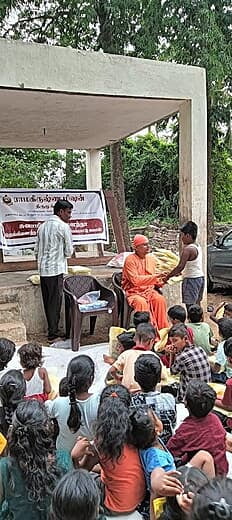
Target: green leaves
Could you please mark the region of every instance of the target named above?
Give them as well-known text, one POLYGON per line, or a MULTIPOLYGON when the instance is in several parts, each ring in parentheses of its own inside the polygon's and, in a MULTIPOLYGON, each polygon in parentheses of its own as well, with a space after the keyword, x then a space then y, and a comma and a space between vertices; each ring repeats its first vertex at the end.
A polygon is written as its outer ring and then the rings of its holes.
MULTIPOLYGON (((33 0, 29 2, 22 0, 0 0, 0 35, 4 37, 21 38, 25 40, 72 47, 83 50, 94 50, 176 62, 205 67, 207 75, 208 113, 209 132, 208 155, 213 154, 211 163, 216 187, 214 199, 217 218, 221 204, 220 188, 225 199, 224 182, 230 198, 232 194, 232 185, 229 181, 231 164, 225 158, 231 145, 231 84, 232 42, 231 33, 232 21, 231 0, 33 0), (220 184, 216 180, 216 170, 220 171, 220 184)), ((176 212, 177 174, 178 169, 176 144, 154 141, 152 137, 126 141, 123 143, 124 175, 128 202, 133 213, 154 207, 158 211, 172 214, 176 212)), ((37 183, 43 182, 42 176, 48 183, 53 178, 50 167, 48 181, 46 166, 39 172, 38 162, 29 161, 30 168, 26 170, 23 163, 16 154, 12 158, 8 155, 3 166, 0 156, 0 175, 6 179, 7 171, 18 171, 18 182, 37 183)), ((85 187, 83 156, 74 154, 74 168, 71 177, 63 181, 67 185, 70 181, 73 187, 85 187)), ((106 151, 103 167, 105 181, 109 186, 110 178, 110 167, 106 151)), ((176 126, 171 137, 176 142, 176 126)), ((8 180, 13 183, 12 177, 9 173, 8 180)))
MULTIPOLYGON (((177 216, 178 192, 178 160, 177 145, 155 137, 152 133, 142 136, 135 139, 127 139, 122 142, 122 152, 124 176, 126 203, 132 215, 136 215, 146 212, 154 212, 157 217, 166 218, 171 218, 177 216)), ((110 165, 108 151, 102 161, 103 181, 104 187, 107 187, 109 180, 110 165)))
POLYGON ((52 188, 61 187, 63 170, 62 165, 62 156, 59 152, 52 150, 14 150, 0 149, 0 187, 21 188, 52 188))

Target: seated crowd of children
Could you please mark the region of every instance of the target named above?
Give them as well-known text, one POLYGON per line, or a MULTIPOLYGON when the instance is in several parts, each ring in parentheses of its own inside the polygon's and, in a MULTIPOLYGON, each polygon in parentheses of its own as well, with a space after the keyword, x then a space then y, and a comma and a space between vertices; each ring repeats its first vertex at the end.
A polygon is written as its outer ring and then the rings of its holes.
MULTIPOLYGON (((51 385, 47 371, 43 366, 42 347, 31 342, 22 346, 17 351, 22 369, 5 371, 0 380, 0 519, 35 520, 108 520, 111 516, 124 520, 154 519, 169 520, 221 520, 232 520, 232 481, 227 476, 229 468, 226 453, 231 448, 230 425, 224 419, 232 408, 232 308, 227 303, 224 307, 224 316, 217 318, 215 312, 212 317, 217 322, 220 338, 218 345, 208 324, 203 321, 203 311, 197 304, 188 308, 188 316, 183 306, 175 305, 168 310, 170 328, 159 332, 149 323, 149 313, 142 312, 134 314, 134 328, 119 334, 113 350, 103 358, 110 365, 105 381, 105 387, 100 394, 90 392, 95 376, 95 364, 89 355, 79 354, 71 359, 66 370, 66 375, 59 383, 59 395, 51 399, 51 385), (177 426, 177 409, 180 403, 184 403, 189 415, 177 426), (217 396, 217 382, 221 389, 217 396)), ((15 353, 15 343, 0 337, 0 370, 4 370, 15 353)))

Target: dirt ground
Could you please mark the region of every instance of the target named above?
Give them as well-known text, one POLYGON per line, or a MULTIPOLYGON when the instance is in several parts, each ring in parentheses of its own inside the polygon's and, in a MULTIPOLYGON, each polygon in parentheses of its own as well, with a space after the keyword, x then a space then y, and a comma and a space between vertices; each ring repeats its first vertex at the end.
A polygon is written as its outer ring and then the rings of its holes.
MULTIPOLYGON (((81 346, 85 346, 95 344, 104 343, 108 341, 108 330, 105 330, 100 333, 95 334, 91 336, 87 334, 82 334, 81 339, 81 346)), ((27 337, 28 341, 33 342, 37 342, 42 345, 44 346, 48 346, 47 337, 46 335, 39 334, 27 334, 27 337)))
MULTIPOLYGON (((216 308, 221 302, 232 303, 232 288, 227 288, 229 289, 218 287, 216 288, 215 288, 213 292, 209 293, 208 292, 207 301, 207 306, 216 308)), ((218 330, 217 325, 212 322, 213 321, 209 319, 209 316, 210 312, 206 312, 205 315, 205 321, 207 321, 210 325, 213 331, 215 336, 218 337, 218 330)))
MULTIPOLYGON (((232 303, 232 288, 228 289, 223 289, 218 286, 212 293, 208 293, 207 302, 207 307, 216 307, 222 302, 232 303)), ((89 345, 93 344, 104 343, 108 341, 108 330, 106 329, 98 333, 93 336, 87 334, 83 334, 81 338, 81 345, 89 345)), ((43 345, 47 345, 47 337, 44 335, 37 335, 28 335, 28 341, 34 341, 38 342, 43 345)), ((218 337, 218 329, 215 323, 209 318, 210 312, 205 312, 205 321, 209 323, 214 333, 215 337, 219 338, 218 337)))

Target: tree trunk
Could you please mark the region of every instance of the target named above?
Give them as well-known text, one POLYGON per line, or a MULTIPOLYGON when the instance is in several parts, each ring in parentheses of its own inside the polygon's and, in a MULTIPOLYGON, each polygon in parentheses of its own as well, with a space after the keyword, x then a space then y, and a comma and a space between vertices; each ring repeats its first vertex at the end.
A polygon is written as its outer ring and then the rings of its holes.
POLYGON ((212 135, 211 116, 210 118, 211 110, 211 98, 209 94, 208 83, 207 86, 207 171, 208 175, 207 182, 207 206, 208 204, 207 213, 207 223, 208 243, 212 242, 214 238, 214 221, 213 188, 213 175, 211 159, 212 155, 212 135))
POLYGON ((72 179, 73 175, 73 149, 67 149, 66 152, 66 161, 65 172, 65 176, 66 186, 68 186, 69 180, 70 179, 72 179))
POLYGON ((128 223, 126 211, 125 194, 124 186, 123 169, 121 151, 121 144, 122 143, 118 142, 111 145, 110 148, 111 172, 111 185, 117 204, 124 239, 126 250, 130 251, 131 247, 130 240, 128 223))
MULTIPOLYGON (((121 153, 121 143, 119 142, 110 146, 111 177, 111 188, 114 194, 117 205, 121 223, 123 236, 126 250, 130 251, 131 247, 130 243, 129 230, 126 209, 123 172, 123 167, 121 153)), ((112 28, 109 8, 108 3, 102 0, 98 0, 95 4, 95 9, 99 19, 99 25, 98 48, 102 48, 103 52, 107 53, 116 54, 123 53, 123 49, 118 49, 118 43, 114 38, 112 32, 112 28)))

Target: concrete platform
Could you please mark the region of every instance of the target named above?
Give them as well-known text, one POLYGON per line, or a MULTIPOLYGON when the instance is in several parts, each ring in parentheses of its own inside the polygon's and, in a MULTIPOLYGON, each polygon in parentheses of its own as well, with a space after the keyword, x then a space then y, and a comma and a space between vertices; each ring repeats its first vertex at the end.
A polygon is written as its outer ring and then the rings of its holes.
MULTIPOLYGON (((40 285, 33 285, 30 281, 26 281, 31 275, 36 274, 36 271, 23 271, 11 273, 9 272, 0 274, 0 302, 18 302, 20 306, 22 319, 26 327, 27 333, 29 335, 46 335, 47 331, 47 325, 42 300, 40 285)), ((110 286, 112 275, 117 270, 103 266, 91 268, 92 273, 103 285, 110 286)), ((111 325, 112 320, 111 316, 103 315, 97 319, 96 330, 96 334, 98 335, 103 327, 108 329, 111 325)), ((60 329, 64 331, 64 304, 62 307, 60 325, 60 329)), ((89 326, 88 322, 84 318, 83 325, 83 332, 87 333, 89 326)))
MULTIPOLYGON (((31 275, 36 273, 36 271, 21 271, 23 272, 5 273, 0 273, 0 303, 15 302, 19 303, 22 319, 26 327, 28 336, 39 335, 45 336, 47 331, 47 326, 42 301, 40 286, 33 285, 27 280, 31 275)), ((107 341, 109 328, 112 322, 112 315, 103 314, 97 318, 95 333, 93 337, 93 342, 97 340, 103 341, 107 341)), ((108 287, 112 287, 111 284, 113 273, 120 270, 102 266, 95 266, 91 268, 92 275, 98 279, 102 284, 108 287)), ((169 286, 168 284, 164 287, 163 292, 166 298, 168 307, 181 302, 180 284, 169 286)), ((83 334, 88 334, 89 328, 89 323, 86 317, 83 321, 83 334)), ((64 331, 64 305, 63 305, 61 314, 60 329, 64 331)))

